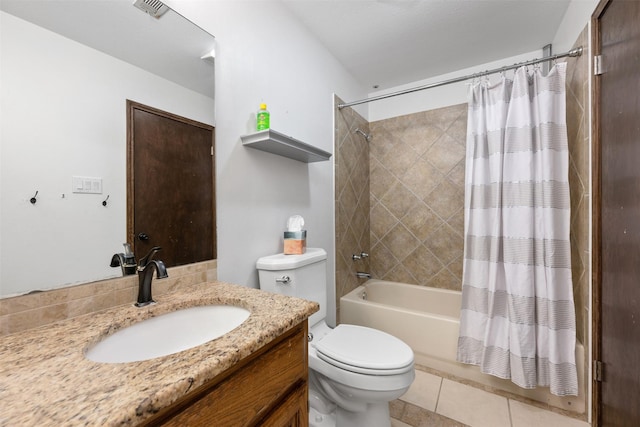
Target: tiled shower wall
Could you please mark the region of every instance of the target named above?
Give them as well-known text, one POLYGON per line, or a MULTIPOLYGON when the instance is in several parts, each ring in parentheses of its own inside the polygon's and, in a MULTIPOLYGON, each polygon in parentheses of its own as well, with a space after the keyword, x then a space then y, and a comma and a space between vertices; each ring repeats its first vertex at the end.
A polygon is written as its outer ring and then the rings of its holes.
POLYGON ((464 194, 464 168, 466 128, 466 103, 449 107, 397 117, 371 123, 372 140, 370 145, 371 229, 371 266, 374 277, 387 280, 419 285, 460 290, 462 273, 464 194))
MULTIPOLYGON (((339 310, 339 298, 354 289, 364 280, 356 278, 356 271, 369 273, 369 257, 361 260, 353 260, 352 256, 361 252, 370 253, 370 248, 369 157, 369 144, 362 135, 355 133, 355 129, 360 129, 365 133, 369 134, 369 123, 352 108, 336 109, 335 108, 335 216, 336 238, 336 306, 339 310)), ((335 106, 343 101, 336 97, 335 106)), ((339 322, 339 311, 337 317, 339 322)))
MULTIPOLYGON (((376 278, 420 285, 461 290, 463 242, 464 166, 466 130, 466 103, 369 123, 351 109, 336 110, 336 242, 337 246, 336 297, 339 308, 339 298, 355 288, 360 282, 355 276, 355 271, 368 271, 376 278), (366 262, 352 262, 351 255, 361 250, 370 253, 370 271, 366 262), (372 137, 367 146, 363 138, 353 133, 357 127, 371 133, 372 137), (370 186, 370 199, 363 195, 370 186)), ((588 40, 586 27, 573 47, 582 46, 585 50, 582 56, 568 59, 567 90, 567 123, 570 156, 569 179, 571 195, 571 228, 572 268, 578 339, 586 344, 588 335, 588 296, 590 263, 589 222, 590 200, 588 98, 588 40)))
POLYGON ((577 339, 587 345, 589 333, 589 292, 591 257, 590 234, 591 188, 590 167, 589 82, 589 44, 588 29, 584 28, 573 47, 583 46, 583 52, 580 57, 568 58, 567 75, 567 125, 569 148, 569 177, 571 204, 571 227, 570 234, 572 254, 572 270, 576 315, 577 339))

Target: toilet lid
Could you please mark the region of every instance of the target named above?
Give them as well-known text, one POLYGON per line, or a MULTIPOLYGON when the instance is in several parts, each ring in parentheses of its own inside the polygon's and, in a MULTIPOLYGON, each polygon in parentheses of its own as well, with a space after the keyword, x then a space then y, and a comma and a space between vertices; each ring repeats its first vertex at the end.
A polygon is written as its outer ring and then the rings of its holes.
POLYGON ((394 336, 378 330, 361 326, 340 324, 314 346, 319 358, 333 365, 349 371, 374 375, 394 375, 404 373, 412 369, 414 357, 413 352, 409 346, 394 336))

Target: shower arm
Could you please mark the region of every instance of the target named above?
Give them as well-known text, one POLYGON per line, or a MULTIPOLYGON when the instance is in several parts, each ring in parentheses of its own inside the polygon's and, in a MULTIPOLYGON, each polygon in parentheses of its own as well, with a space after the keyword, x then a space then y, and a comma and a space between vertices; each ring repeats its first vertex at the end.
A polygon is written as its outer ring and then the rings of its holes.
POLYGON ((361 135, 365 138, 367 142, 369 142, 371 138, 371 134, 368 134, 361 130, 362 129, 356 128, 354 131, 354 133, 357 133, 361 135))

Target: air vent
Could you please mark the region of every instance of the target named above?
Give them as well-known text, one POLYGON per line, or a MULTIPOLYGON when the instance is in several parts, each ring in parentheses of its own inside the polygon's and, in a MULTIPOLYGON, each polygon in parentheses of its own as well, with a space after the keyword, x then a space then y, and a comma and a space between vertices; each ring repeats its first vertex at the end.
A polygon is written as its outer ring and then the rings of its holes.
POLYGON ((135 7, 145 12, 155 18, 159 18, 170 9, 170 8, 160 1, 156 0, 135 0, 133 4, 135 7))

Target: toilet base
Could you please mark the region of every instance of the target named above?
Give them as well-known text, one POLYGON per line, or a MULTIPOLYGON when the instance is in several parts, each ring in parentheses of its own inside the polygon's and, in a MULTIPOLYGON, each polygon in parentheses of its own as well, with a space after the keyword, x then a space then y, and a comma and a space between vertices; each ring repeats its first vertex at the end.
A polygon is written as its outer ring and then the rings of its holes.
POLYGON ((349 411, 341 407, 330 401, 323 396, 316 387, 316 379, 315 375, 310 375, 309 400, 309 427, 391 427, 390 423, 389 402, 368 403, 365 410, 356 412, 349 411))
MULTIPOLYGON (((352 393, 351 389, 344 390, 344 387, 337 384, 331 386, 325 377, 310 368, 309 373, 309 427, 391 427, 389 407, 389 401, 385 399, 377 402, 359 402, 344 398, 352 393), (344 405, 342 406, 329 399, 328 393, 344 405), (341 393, 335 390, 334 386, 340 389, 341 393)), ((385 398, 390 396, 383 394, 385 398)), ((379 394, 375 395, 380 398, 379 394)))
POLYGON ((327 414, 323 414, 314 408, 312 406, 309 410, 309 427, 336 427, 336 415, 335 411, 331 413, 327 414))
POLYGON ((389 409, 388 404, 372 404, 365 413, 357 413, 351 412, 338 408, 336 411, 326 414, 321 413, 314 408, 309 408, 309 427, 360 427, 364 426, 371 427, 391 427, 389 409))
POLYGON ((351 412, 338 407, 336 411, 336 427, 360 427, 364 426, 371 427, 391 427, 389 408, 389 402, 383 403, 368 404, 366 412, 351 412))

